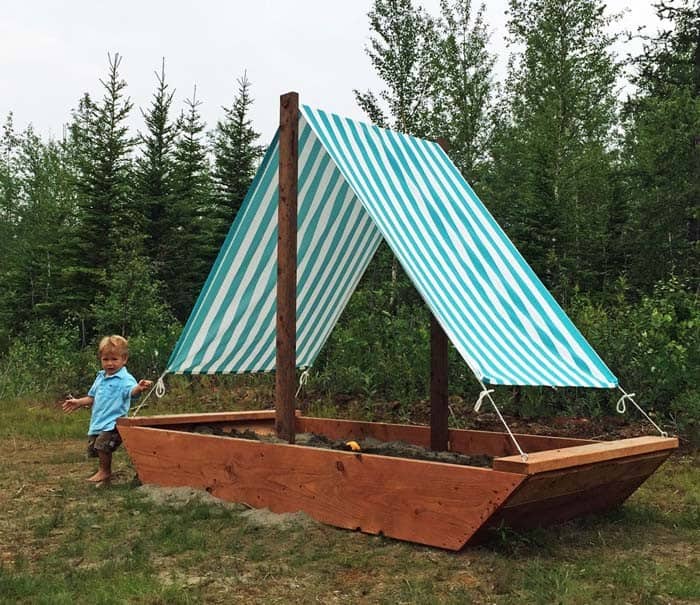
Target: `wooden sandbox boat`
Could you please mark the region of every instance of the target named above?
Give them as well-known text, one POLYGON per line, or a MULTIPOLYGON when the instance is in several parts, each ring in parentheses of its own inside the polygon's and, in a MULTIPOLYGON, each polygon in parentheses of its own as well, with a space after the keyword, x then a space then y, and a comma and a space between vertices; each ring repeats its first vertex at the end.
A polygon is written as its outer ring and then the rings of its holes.
POLYGON ((466 430, 448 429, 448 341, 452 342, 483 388, 474 409, 486 398, 503 420, 491 394, 495 385, 621 389, 618 411, 629 401, 640 408, 576 328, 509 240, 444 151, 448 144, 422 140, 300 105, 297 92, 280 97, 280 128, 267 151, 163 374, 233 374, 275 371, 275 411, 123 418, 117 425, 142 482, 160 485, 201 487, 217 497, 280 513, 303 511, 322 523, 454 550, 503 525, 520 528, 544 525, 619 506, 679 445, 676 438, 644 437, 607 442, 528 435, 466 430), (430 310, 430 426, 409 426, 305 417, 295 412, 297 369, 310 368, 383 238, 387 242, 430 310), (490 468, 305 446, 292 443, 301 432, 338 440, 376 439, 490 459, 490 468), (244 431, 276 435, 281 442, 238 438, 244 431))
MULTIPOLYGON (((547 525, 620 506, 678 446, 677 438, 641 437, 607 442, 531 435, 515 435, 529 454, 526 462, 517 454, 507 433, 450 429, 449 450, 466 455, 483 455, 493 458, 491 468, 461 465, 227 437, 194 432, 201 426, 212 427, 221 432, 252 431, 262 435, 274 433, 275 411, 256 411, 124 418, 117 423, 125 445, 142 482, 164 486, 188 486, 204 489, 216 497, 279 513, 301 511, 326 524, 453 550, 484 537, 489 529, 501 526, 524 528, 547 525)), ((430 444, 430 427, 315 418, 295 415, 297 433, 315 433, 331 439, 400 441, 428 448, 430 444)))

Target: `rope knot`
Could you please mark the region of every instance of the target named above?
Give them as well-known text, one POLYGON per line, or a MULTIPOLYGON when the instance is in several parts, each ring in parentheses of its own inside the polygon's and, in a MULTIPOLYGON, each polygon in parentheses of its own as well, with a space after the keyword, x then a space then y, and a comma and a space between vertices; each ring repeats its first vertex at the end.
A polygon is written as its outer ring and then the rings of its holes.
POLYGON ((156 397, 160 399, 161 398, 165 395, 166 391, 166 389, 165 384, 163 380, 163 376, 160 376, 156 382, 155 389, 155 393, 156 397))
POLYGON ((617 412, 621 414, 626 411, 626 401, 629 400, 646 419, 658 430, 662 437, 667 437, 668 433, 660 428, 653 419, 639 405, 634 399, 635 393, 626 393, 618 384, 618 389, 624 394, 618 401, 616 407, 617 412))
POLYGON ((295 398, 297 398, 303 387, 308 381, 311 368, 307 368, 300 373, 299 381, 299 385, 297 390, 295 394, 295 398))
POLYGON ((622 397, 621 396, 616 405, 616 411, 620 414, 624 414, 626 411, 626 405, 625 401, 628 400, 632 401, 634 403, 632 398, 635 396, 635 393, 624 393, 622 397))
POLYGON ((481 391, 479 396, 473 408, 474 412, 479 413, 481 407, 484 399, 496 390, 492 389, 485 389, 481 391))

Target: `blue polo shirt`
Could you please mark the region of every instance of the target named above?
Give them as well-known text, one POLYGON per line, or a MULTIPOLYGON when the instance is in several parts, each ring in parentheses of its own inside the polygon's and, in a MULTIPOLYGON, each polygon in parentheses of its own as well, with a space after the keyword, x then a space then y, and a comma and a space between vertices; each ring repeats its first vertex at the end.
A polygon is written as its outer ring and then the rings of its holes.
POLYGON ((122 367, 119 371, 110 376, 106 375, 104 370, 100 371, 88 393, 89 396, 94 398, 88 435, 95 435, 105 431, 109 431, 115 428, 117 419, 127 415, 130 406, 131 396, 131 391, 138 381, 127 371, 126 367, 122 367))

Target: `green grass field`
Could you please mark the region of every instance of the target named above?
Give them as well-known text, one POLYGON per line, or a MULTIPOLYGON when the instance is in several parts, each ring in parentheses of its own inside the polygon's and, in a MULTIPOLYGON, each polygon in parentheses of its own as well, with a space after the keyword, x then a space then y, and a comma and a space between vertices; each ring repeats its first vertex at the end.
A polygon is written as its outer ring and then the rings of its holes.
POLYGON ((504 532, 489 543, 454 553, 323 526, 303 517, 253 516, 241 505, 226 505, 193 496, 185 503, 165 491, 141 489, 123 449, 115 457, 116 479, 111 487, 96 488, 83 480, 94 471, 94 463, 83 459, 86 412, 63 416, 57 405, 0 402, 0 603, 365 603, 632 604, 700 603, 700 455, 689 453, 672 457, 621 509, 606 516, 585 519, 554 528, 519 534, 504 532))

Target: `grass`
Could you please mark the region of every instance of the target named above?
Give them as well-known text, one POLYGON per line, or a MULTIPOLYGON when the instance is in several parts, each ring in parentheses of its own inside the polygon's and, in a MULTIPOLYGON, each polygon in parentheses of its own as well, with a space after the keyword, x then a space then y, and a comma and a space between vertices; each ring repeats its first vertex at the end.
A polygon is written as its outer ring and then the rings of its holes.
POLYGON ((110 489, 96 489, 84 480, 94 465, 82 457, 87 414, 62 415, 57 405, 26 402, 0 403, 0 603, 247 603, 508 604, 517 603, 548 604, 639 604, 696 603, 700 601, 700 457, 695 453, 672 457, 618 512, 527 533, 502 532, 491 543, 454 553, 328 527, 308 521, 270 527, 255 524, 240 507, 193 501, 183 506, 153 500, 133 482, 134 472, 123 449, 115 457, 117 479, 110 489))

